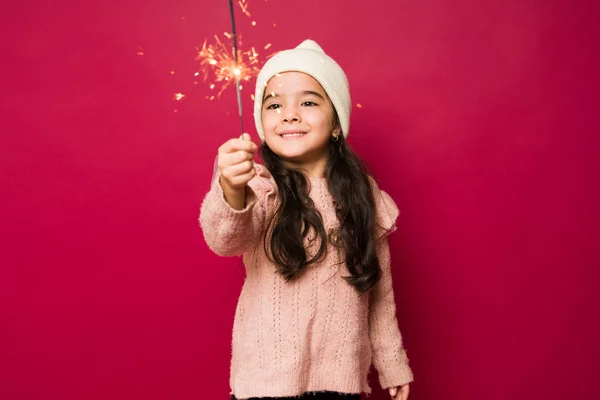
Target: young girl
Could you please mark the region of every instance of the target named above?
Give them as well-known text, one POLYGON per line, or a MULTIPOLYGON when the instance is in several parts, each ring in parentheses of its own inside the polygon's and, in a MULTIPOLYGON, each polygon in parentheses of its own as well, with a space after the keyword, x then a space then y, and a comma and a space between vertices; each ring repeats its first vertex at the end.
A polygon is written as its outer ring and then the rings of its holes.
POLYGON ((413 377, 397 323, 387 234, 393 232, 399 211, 392 199, 378 187, 347 143, 351 105, 348 83, 345 73, 314 41, 306 40, 299 47, 278 53, 265 64, 257 79, 254 114, 257 130, 262 142, 259 151, 265 166, 254 163, 253 157, 257 147, 245 133, 242 138, 229 140, 219 148, 217 168, 210 190, 201 205, 200 222, 207 245, 217 254, 223 256, 243 255, 246 275, 234 318, 230 380, 232 400, 254 398, 360 399, 360 392, 371 393, 367 377, 372 362, 378 372, 381 386, 388 389, 392 398, 406 400, 413 377))

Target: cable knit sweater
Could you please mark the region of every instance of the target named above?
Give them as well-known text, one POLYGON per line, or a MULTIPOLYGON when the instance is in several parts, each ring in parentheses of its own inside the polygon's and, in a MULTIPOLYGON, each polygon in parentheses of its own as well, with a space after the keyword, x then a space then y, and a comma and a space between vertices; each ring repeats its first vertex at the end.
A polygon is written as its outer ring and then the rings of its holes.
MULTIPOLYGON (((386 235, 395 230, 395 221, 399 212, 393 200, 372 181, 379 226, 377 252, 382 271, 381 279, 369 292, 362 296, 341 277, 350 275, 344 263, 338 265, 339 257, 331 244, 323 262, 309 266, 296 280, 287 283, 266 256, 263 243, 267 223, 277 207, 277 187, 272 177, 263 165, 255 164, 256 176, 250 181, 245 208, 241 210, 232 209, 225 200, 217 172, 201 206, 199 221, 206 241, 211 250, 222 256, 242 255, 247 274, 238 302, 234 318, 230 378, 231 393, 238 398, 295 396, 312 391, 332 391, 344 393, 372 392, 366 379, 372 363, 377 370, 382 388, 403 385, 413 380, 397 320, 391 273, 390 254, 386 235)), ((309 195, 322 216, 326 233, 339 225, 325 178, 311 178, 309 195)), ((319 240, 309 241, 305 243, 308 255, 315 254, 319 240)))

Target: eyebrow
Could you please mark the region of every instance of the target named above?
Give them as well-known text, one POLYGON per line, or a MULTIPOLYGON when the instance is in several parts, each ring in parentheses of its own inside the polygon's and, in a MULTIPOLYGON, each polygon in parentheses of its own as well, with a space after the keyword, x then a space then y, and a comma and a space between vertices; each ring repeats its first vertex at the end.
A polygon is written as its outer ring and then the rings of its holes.
MULTIPOLYGON (((309 95, 313 95, 322 99, 325 100, 324 96, 318 92, 310 90, 306 90, 299 93, 303 96, 309 95)), ((271 92, 264 97, 263 102, 264 102, 270 98, 280 97, 279 93, 271 92)))

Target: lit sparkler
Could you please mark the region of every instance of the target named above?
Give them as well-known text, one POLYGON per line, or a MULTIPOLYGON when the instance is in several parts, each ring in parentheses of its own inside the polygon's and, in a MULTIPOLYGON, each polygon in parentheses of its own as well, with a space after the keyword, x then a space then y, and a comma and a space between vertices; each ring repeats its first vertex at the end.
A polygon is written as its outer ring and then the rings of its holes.
MULTIPOLYGON (((238 63, 233 56, 234 50, 215 35, 214 34, 215 44, 208 44, 206 39, 201 47, 198 48, 198 54, 195 60, 200 60, 200 64, 204 82, 208 82, 211 90, 215 88, 215 83, 220 84, 219 90, 217 94, 218 99, 224 90, 236 81, 236 76, 241 81, 247 81, 258 76, 262 63, 259 58, 259 54, 254 47, 247 51, 238 50, 238 63)), ((231 35, 226 32, 223 34, 227 39, 231 39, 231 35)), ((271 42, 264 46, 265 50, 271 48, 271 42)), ((274 52, 265 58, 269 58, 278 52, 274 52)), ((193 76, 198 76, 201 72, 196 72, 193 76)), ((241 46, 241 39, 239 43, 241 46)))
POLYGON ((241 93, 240 76, 241 72, 238 65, 239 59, 238 43, 237 39, 234 13, 233 0, 228 0, 230 13, 230 18, 232 30, 233 42, 233 55, 235 60, 236 66, 234 70, 235 79, 236 83, 236 89, 238 108, 239 117, 240 123, 240 130, 243 136, 244 129, 243 127, 242 104, 241 93))
MULTIPOLYGON (((205 82, 210 81, 210 89, 215 88, 215 84, 221 84, 217 96, 219 98, 223 91, 233 83, 235 83, 237 78, 241 81, 248 81, 252 78, 256 77, 260 71, 260 65, 259 56, 254 47, 247 51, 238 50, 238 62, 233 55, 235 51, 216 36, 214 34, 215 44, 207 44, 206 40, 198 51, 198 55, 196 59, 200 61, 203 77, 205 82), (213 75, 214 79, 208 79, 213 75)), ((230 39, 232 35, 226 34, 224 35, 230 39)))
MULTIPOLYGON (((197 47, 197 55, 196 60, 200 62, 200 70, 194 73, 195 78, 202 73, 204 82, 208 84, 212 92, 216 87, 216 98, 220 98, 221 94, 231 85, 235 85, 238 99, 238 106, 240 118, 240 126, 243 133, 241 92, 243 82, 247 82, 258 76, 263 63, 260 59, 255 47, 245 50, 241 49, 242 43, 240 35, 236 35, 233 11, 233 1, 229 0, 232 32, 223 32, 224 40, 218 35, 213 35, 215 43, 210 43, 206 39, 202 45, 197 47)), ((242 11, 249 19, 251 15, 248 9, 248 0, 235 0, 242 11)), ((265 59, 270 58, 279 51, 266 55, 265 59)), ((271 42, 264 46, 264 50, 268 50, 271 46, 271 42)), ((205 97, 210 100, 215 99, 215 95, 205 97)), ((252 26, 256 26, 256 22, 252 20, 252 26)), ((249 96, 254 100, 253 95, 249 96)), ((277 26, 273 22, 273 27, 277 26)))

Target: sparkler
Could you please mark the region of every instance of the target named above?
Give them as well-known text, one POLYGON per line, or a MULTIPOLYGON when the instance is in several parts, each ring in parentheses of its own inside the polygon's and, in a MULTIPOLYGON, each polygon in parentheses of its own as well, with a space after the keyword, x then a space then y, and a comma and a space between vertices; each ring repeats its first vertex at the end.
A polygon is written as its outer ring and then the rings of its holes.
MULTIPOLYGON (((214 34, 215 44, 207 44, 206 40, 198 51, 197 60, 201 60, 200 64, 202 68, 205 83, 209 79, 209 74, 214 74, 214 80, 210 85, 211 90, 215 88, 215 83, 220 83, 221 87, 216 97, 220 97, 221 93, 237 78, 242 81, 247 81, 258 75, 260 68, 259 56, 254 47, 244 52, 237 48, 238 56, 237 63, 234 56, 233 56, 235 49, 231 49, 214 34)), ((224 36, 231 40, 232 36, 225 32, 224 36)))
MULTIPOLYGON (((237 38, 235 26, 234 9, 232 0, 228 0, 229 4, 231 24, 232 28, 233 44, 235 63, 235 68, 234 72, 236 84, 236 91, 237 95, 238 109, 240 121, 240 125, 241 133, 244 133, 243 125, 242 108, 241 90, 240 83, 240 76, 241 72, 239 68, 239 56, 237 46, 237 38)), ((240 6, 242 4, 240 1, 240 6)))
MULTIPOLYGON (((196 48, 197 52, 196 60, 200 62, 200 69, 194 75, 193 85, 197 85, 199 80, 197 77, 202 74, 205 82, 209 81, 209 87, 211 91, 217 88, 218 93, 204 96, 208 100, 213 100, 220 97, 224 90, 235 81, 241 132, 243 133, 242 102, 241 94, 242 82, 246 82, 258 76, 263 62, 259 59, 259 55, 254 47, 244 51, 241 50, 242 44, 241 35, 236 34, 233 0, 228 0, 231 21, 232 33, 224 32, 223 35, 232 42, 231 44, 225 40, 221 40, 216 34, 214 35, 215 43, 210 45, 205 38, 203 45, 196 48)), ((248 9, 248 0, 235 0, 242 13, 250 20, 252 16, 248 9)), ((180 102, 188 95, 181 93, 174 93, 172 99, 176 102, 180 102)), ((145 56, 145 50, 138 44, 136 56, 145 56)), ((277 51, 265 56, 265 60, 278 53, 277 51)), ((271 47, 271 43, 267 43, 264 47, 265 52, 271 47)), ((170 70, 170 75, 175 75, 176 70, 170 70)), ((252 26, 256 26, 256 21, 251 20, 252 26)), ((250 94, 252 101, 254 101, 254 95, 250 94)), ((182 16, 180 20, 185 20, 186 16, 182 16)), ((273 23, 273 29, 277 24, 273 23)), ((172 112, 178 112, 175 108, 172 112)))
MULTIPOLYGON (((233 0, 228 0, 232 30, 231 34, 227 32, 222 33, 228 40, 232 40, 231 44, 225 40, 221 40, 217 34, 213 35, 215 41, 212 45, 205 40, 201 47, 198 47, 196 60, 200 60, 200 71, 195 73, 195 78, 202 73, 204 82, 208 82, 211 90, 218 86, 218 94, 214 95, 207 95, 206 99, 213 100, 221 95, 231 84, 235 82, 238 106, 238 112, 240 119, 240 129, 243 134, 242 101, 241 94, 242 82, 246 82, 253 78, 258 76, 262 63, 259 59, 259 55, 254 47, 246 51, 241 51, 242 44, 241 35, 236 34, 233 0)), ((243 13, 250 19, 251 15, 248 9, 248 0, 235 0, 243 13)), ((268 50, 271 46, 271 42, 264 46, 264 50, 268 50)), ((277 51, 266 56, 265 59, 271 58, 277 51)), ((250 93, 250 97, 254 100, 254 96, 250 93)), ((252 26, 255 26, 255 21, 253 21, 252 26)))
MULTIPOLYGON (((241 83, 246 82, 257 76, 260 71, 261 63, 259 59, 259 55, 254 47, 244 52, 240 48, 242 44, 241 35, 236 34, 236 29, 233 0, 228 0, 232 30, 231 34, 226 32, 223 34, 227 39, 232 41, 231 45, 220 39, 218 35, 213 36, 215 40, 214 44, 208 44, 206 39, 202 46, 197 48, 198 52, 195 60, 200 60, 201 71, 205 82, 209 81, 211 90, 215 89, 216 84, 220 86, 216 97, 219 98, 225 89, 235 82, 241 131, 243 133, 243 116, 241 91, 243 87, 241 83)), ((250 19, 251 15, 248 9, 248 0, 235 0, 243 13, 250 19)), ((216 96, 206 96, 207 99, 213 100, 216 96)), ((265 46, 265 50, 271 46, 270 42, 265 46)), ((196 72, 193 76, 198 76, 201 72, 196 72)))

